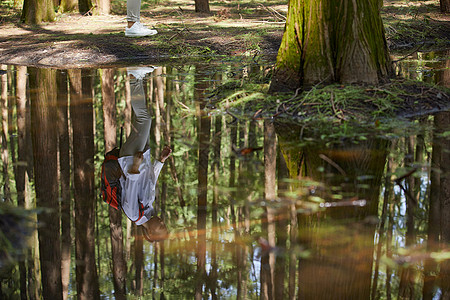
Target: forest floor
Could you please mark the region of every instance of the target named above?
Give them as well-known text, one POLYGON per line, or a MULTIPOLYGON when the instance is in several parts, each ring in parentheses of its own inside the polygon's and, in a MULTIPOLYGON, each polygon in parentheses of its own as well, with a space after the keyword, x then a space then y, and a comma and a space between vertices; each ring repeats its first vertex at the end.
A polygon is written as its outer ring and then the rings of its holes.
MULTIPOLYGON (((269 62, 274 62, 282 38, 287 8, 287 0, 244 1, 210 1, 211 14, 199 14, 194 12, 194 0, 165 0, 159 4, 150 4, 143 0, 141 15, 141 22, 158 30, 159 34, 150 37, 130 38, 124 36, 126 9, 126 1, 116 1, 112 4, 112 13, 108 15, 93 16, 76 14, 57 14, 57 21, 36 26, 30 26, 19 23, 20 11, 11 7, 4 0, 0 6, 0 64, 28 65, 59 68, 86 67, 131 64, 154 64, 173 60, 180 61, 198 60, 206 56, 220 56, 259 55, 267 58, 269 62)), ((439 0, 425 1, 385 0, 382 14, 389 46, 393 53, 408 53, 412 51, 442 50, 450 48, 450 16, 439 13, 439 0)))

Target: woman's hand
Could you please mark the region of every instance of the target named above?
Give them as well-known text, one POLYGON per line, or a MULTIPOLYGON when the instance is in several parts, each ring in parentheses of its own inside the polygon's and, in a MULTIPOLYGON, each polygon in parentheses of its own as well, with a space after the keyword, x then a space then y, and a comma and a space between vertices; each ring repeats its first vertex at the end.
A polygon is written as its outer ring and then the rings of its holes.
POLYGON ((162 163, 164 163, 167 158, 171 155, 172 151, 172 150, 169 146, 165 145, 161 153, 159 161, 162 163))

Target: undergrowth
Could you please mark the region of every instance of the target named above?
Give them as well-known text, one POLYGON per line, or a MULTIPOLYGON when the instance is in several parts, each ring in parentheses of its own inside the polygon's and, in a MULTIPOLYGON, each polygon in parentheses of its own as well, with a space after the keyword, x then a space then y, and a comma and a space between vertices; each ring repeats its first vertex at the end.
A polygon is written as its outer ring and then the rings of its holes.
POLYGON ((258 78, 259 82, 241 79, 228 82, 212 91, 209 96, 209 108, 230 112, 238 116, 245 116, 255 118, 263 117, 278 118, 286 118, 304 121, 311 119, 332 119, 344 121, 372 122, 378 120, 392 119, 406 115, 409 116, 422 115, 428 111, 432 111, 434 106, 445 107, 450 106, 450 90, 445 88, 432 85, 423 82, 397 79, 386 84, 377 86, 347 85, 336 84, 328 85, 318 85, 309 89, 299 90, 295 93, 277 94, 268 95, 269 82, 263 78, 258 78))

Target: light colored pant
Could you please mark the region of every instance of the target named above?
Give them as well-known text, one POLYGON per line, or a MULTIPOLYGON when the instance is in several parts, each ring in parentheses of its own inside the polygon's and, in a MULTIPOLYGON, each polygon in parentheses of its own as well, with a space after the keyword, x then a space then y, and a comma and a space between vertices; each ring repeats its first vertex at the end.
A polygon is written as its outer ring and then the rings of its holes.
POLYGON ((131 132, 122 146, 120 150, 120 157, 125 156, 132 156, 139 151, 143 151, 148 144, 152 119, 147 107, 142 79, 138 80, 131 77, 130 81, 131 95, 131 104, 133 112, 132 119, 131 132))
POLYGON ((127 21, 134 22, 139 22, 140 18, 140 14, 141 0, 127 0, 127 21))

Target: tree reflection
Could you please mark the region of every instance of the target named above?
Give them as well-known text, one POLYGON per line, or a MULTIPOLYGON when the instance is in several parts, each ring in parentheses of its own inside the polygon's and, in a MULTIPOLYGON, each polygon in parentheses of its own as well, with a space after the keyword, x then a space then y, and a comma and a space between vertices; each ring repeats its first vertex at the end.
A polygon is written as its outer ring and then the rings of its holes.
POLYGON ((96 261, 95 256, 95 203, 96 198, 94 195, 95 188, 94 177, 94 156, 93 117, 93 79, 91 70, 69 70, 71 100, 70 111, 72 120, 73 138, 73 145, 74 183, 75 217, 75 248, 76 266, 77 292, 79 299, 99 299, 100 295, 96 261))
MULTIPOLYGON (((441 248, 446 250, 450 242, 450 150, 450 139, 448 136, 443 138, 441 144, 442 150, 440 154, 441 172, 439 187, 440 219, 441 248)), ((450 296, 450 260, 448 259, 441 263, 440 268, 440 280, 442 291, 442 299, 448 299, 450 296)), ((437 134, 450 131, 450 112, 444 112, 436 115, 435 118, 435 124, 437 128, 437 134)))
POLYGON ((432 135, 431 127, 412 133, 395 131, 384 139, 372 138, 366 131, 360 140, 343 135, 333 140, 324 130, 329 126, 300 128, 242 117, 230 108, 227 113, 215 110, 212 90, 223 82, 243 81, 243 75, 262 71, 255 65, 233 66, 171 66, 160 68, 144 80, 145 93, 156 118, 150 140, 158 151, 163 144, 173 145, 175 150, 169 161, 167 176, 161 176, 155 201, 171 231, 171 238, 159 244, 143 243, 141 230, 122 221, 122 214, 110 221, 108 207, 101 202, 95 172, 99 173, 100 157, 116 143, 117 124, 130 124, 131 109, 128 78, 124 69, 59 71, 30 69, 30 87, 26 86, 26 68, 17 68, 16 82, 9 80, 8 91, 17 93, 16 116, 12 113, 17 139, 13 133, 8 149, 12 163, 8 164, 12 200, 27 208, 34 207, 33 187, 38 197, 36 205, 53 210, 39 215, 39 224, 49 224, 39 227, 40 243, 31 240, 32 248, 8 280, 2 279, 1 291, 7 296, 20 292, 33 300, 53 292, 60 299, 59 286, 51 285, 47 274, 61 276, 63 297, 71 298, 130 297, 126 292, 144 298, 318 299, 323 298, 394 299, 400 295, 420 296, 420 276, 425 275, 423 298, 432 300, 438 290, 447 293, 448 263, 429 259, 422 274, 422 259, 437 255, 448 246, 448 165, 448 112, 421 121, 419 125, 433 125, 436 130, 432 135), (415 281, 401 280, 408 270, 410 266, 415 281), (127 227, 127 242, 123 248, 123 232, 127 227), (27 91, 31 92, 31 110, 27 103, 27 91), (71 241, 70 230, 75 231, 75 244, 71 241))
MULTIPOLYGON (((298 297, 302 299, 329 299, 330 295, 339 299, 370 299, 370 293, 374 244, 374 237, 376 225, 372 218, 376 216, 383 172, 387 153, 387 140, 369 139, 363 143, 354 144, 343 142, 335 146, 328 147, 319 145, 311 146, 298 146, 286 143, 296 136, 301 136, 301 129, 288 131, 284 126, 278 126, 277 131, 280 138, 280 143, 291 178, 299 180, 312 179, 322 184, 309 189, 310 196, 334 203, 328 210, 298 215, 299 223, 299 242, 312 254, 309 258, 299 259, 298 297), (364 206, 353 207, 352 201, 364 201, 364 206)), ((304 194, 305 200, 309 197, 304 194)))
POLYGON ((60 226, 58 214, 59 206, 58 200, 57 161, 57 134, 56 129, 52 122, 56 119, 56 72, 53 70, 30 70, 31 106, 33 147, 35 179, 37 206, 49 209, 42 213, 38 214, 38 223, 46 226, 38 226, 39 246, 42 277, 43 297, 47 299, 62 299, 61 260, 60 235, 59 236, 60 226))

